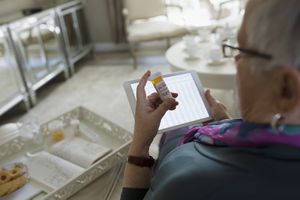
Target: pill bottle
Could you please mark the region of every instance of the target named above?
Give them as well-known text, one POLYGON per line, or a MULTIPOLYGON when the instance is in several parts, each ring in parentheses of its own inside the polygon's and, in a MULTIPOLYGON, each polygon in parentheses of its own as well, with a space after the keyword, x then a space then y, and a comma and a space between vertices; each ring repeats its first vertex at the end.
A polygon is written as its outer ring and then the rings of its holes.
POLYGON ((155 72, 157 73, 153 73, 149 78, 149 79, 152 83, 157 92, 162 100, 166 99, 167 98, 173 98, 164 80, 163 81, 162 73, 160 72, 155 72))

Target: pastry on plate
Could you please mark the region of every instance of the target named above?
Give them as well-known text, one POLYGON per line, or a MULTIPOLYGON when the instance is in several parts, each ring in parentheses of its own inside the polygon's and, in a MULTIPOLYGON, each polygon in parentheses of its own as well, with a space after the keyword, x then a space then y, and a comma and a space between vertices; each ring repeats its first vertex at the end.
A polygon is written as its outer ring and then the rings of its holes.
POLYGON ((0 169, 0 197, 10 194, 13 192, 14 192, 25 185, 28 181, 28 179, 27 170, 25 165, 20 163, 15 163, 17 164, 8 165, 10 166, 0 169))

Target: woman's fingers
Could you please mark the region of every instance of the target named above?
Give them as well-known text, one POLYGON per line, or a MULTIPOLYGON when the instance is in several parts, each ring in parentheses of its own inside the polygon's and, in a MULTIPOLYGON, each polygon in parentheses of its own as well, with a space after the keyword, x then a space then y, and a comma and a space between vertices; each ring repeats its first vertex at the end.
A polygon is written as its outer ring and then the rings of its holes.
POLYGON ((210 94, 210 90, 206 90, 205 93, 205 97, 207 101, 210 106, 211 107, 218 103, 216 99, 210 94))
POLYGON ((152 94, 148 96, 148 100, 151 102, 158 102, 156 101, 160 100, 160 98, 158 94, 158 93, 155 92, 153 93, 152 94))
POLYGON ((139 82, 138 86, 137 87, 137 99, 138 101, 146 99, 146 94, 145 89, 144 89, 147 82, 148 78, 151 74, 152 73, 148 70, 142 77, 139 82))
MULTIPOLYGON (((151 104, 156 104, 154 105, 162 103, 162 101, 158 93, 155 92, 153 93, 147 97, 149 101, 151 104)), ((178 97, 178 93, 173 93, 173 92, 171 93, 174 98, 178 97)))
POLYGON ((227 108, 223 103, 219 103, 219 104, 223 110, 224 109, 226 112, 227 108))
POLYGON ((174 98, 178 97, 178 93, 172 92, 171 93, 173 98, 174 96, 174 98))
POLYGON ((210 90, 206 90, 205 92, 205 96, 208 102, 211 107, 214 106, 218 106, 225 110, 227 110, 227 107, 222 103, 216 99, 210 94, 210 90))
POLYGON ((175 99, 169 98, 165 99, 158 107, 155 111, 154 111, 157 116, 161 119, 168 110, 175 110, 177 105, 178 105, 178 103, 175 99))
POLYGON ((213 119, 216 120, 228 119, 230 118, 228 114, 227 113, 227 109, 225 105, 221 103, 217 100, 210 94, 210 90, 206 90, 205 92, 205 96, 211 108, 212 114, 213 119))

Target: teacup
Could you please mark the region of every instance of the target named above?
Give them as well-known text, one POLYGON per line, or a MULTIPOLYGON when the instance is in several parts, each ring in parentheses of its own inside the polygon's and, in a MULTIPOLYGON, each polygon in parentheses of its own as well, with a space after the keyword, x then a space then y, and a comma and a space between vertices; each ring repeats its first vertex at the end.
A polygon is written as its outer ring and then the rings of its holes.
POLYGON ((186 51, 186 52, 190 58, 197 58, 199 55, 198 56, 199 52, 197 48, 195 48, 187 47, 185 51, 186 51))
POLYGON ((223 60, 223 54, 221 48, 215 48, 217 47, 213 48, 209 51, 209 57, 211 62, 219 62, 223 60))
POLYGON ((187 48, 192 47, 196 47, 197 45, 197 38, 195 36, 189 35, 187 35, 183 37, 183 42, 184 40, 185 45, 187 48))
POLYGON ((220 29, 220 36, 222 40, 226 40, 235 36, 233 29, 227 24, 226 25, 221 31, 220 29))
POLYGON ((202 41, 205 42, 209 41, 211 36, 211 30, 208 28, 202 28, 198 30, 198 33, 202 41))

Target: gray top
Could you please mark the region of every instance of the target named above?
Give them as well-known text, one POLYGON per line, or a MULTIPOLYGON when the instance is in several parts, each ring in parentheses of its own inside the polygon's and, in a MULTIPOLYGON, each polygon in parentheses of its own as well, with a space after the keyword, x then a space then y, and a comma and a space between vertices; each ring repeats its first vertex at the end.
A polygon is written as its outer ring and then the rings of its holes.
POLYGON ((256 199, 270 199, 274 200, 291 199, 300 199, 300 149, 283 145, 275 145, 262 148, 211 147, 193 142, 185 144, 175 149, 178 137, 172 139, 164 144, 161 150, 159 158, 154 169, 154 175, 149 189, 144 199, 164 200, 173 199, 171 200, 184 199, 189 200, 198 199, 207 199, 211 200, 216 199, 247 199, 251 200, 256 199))

